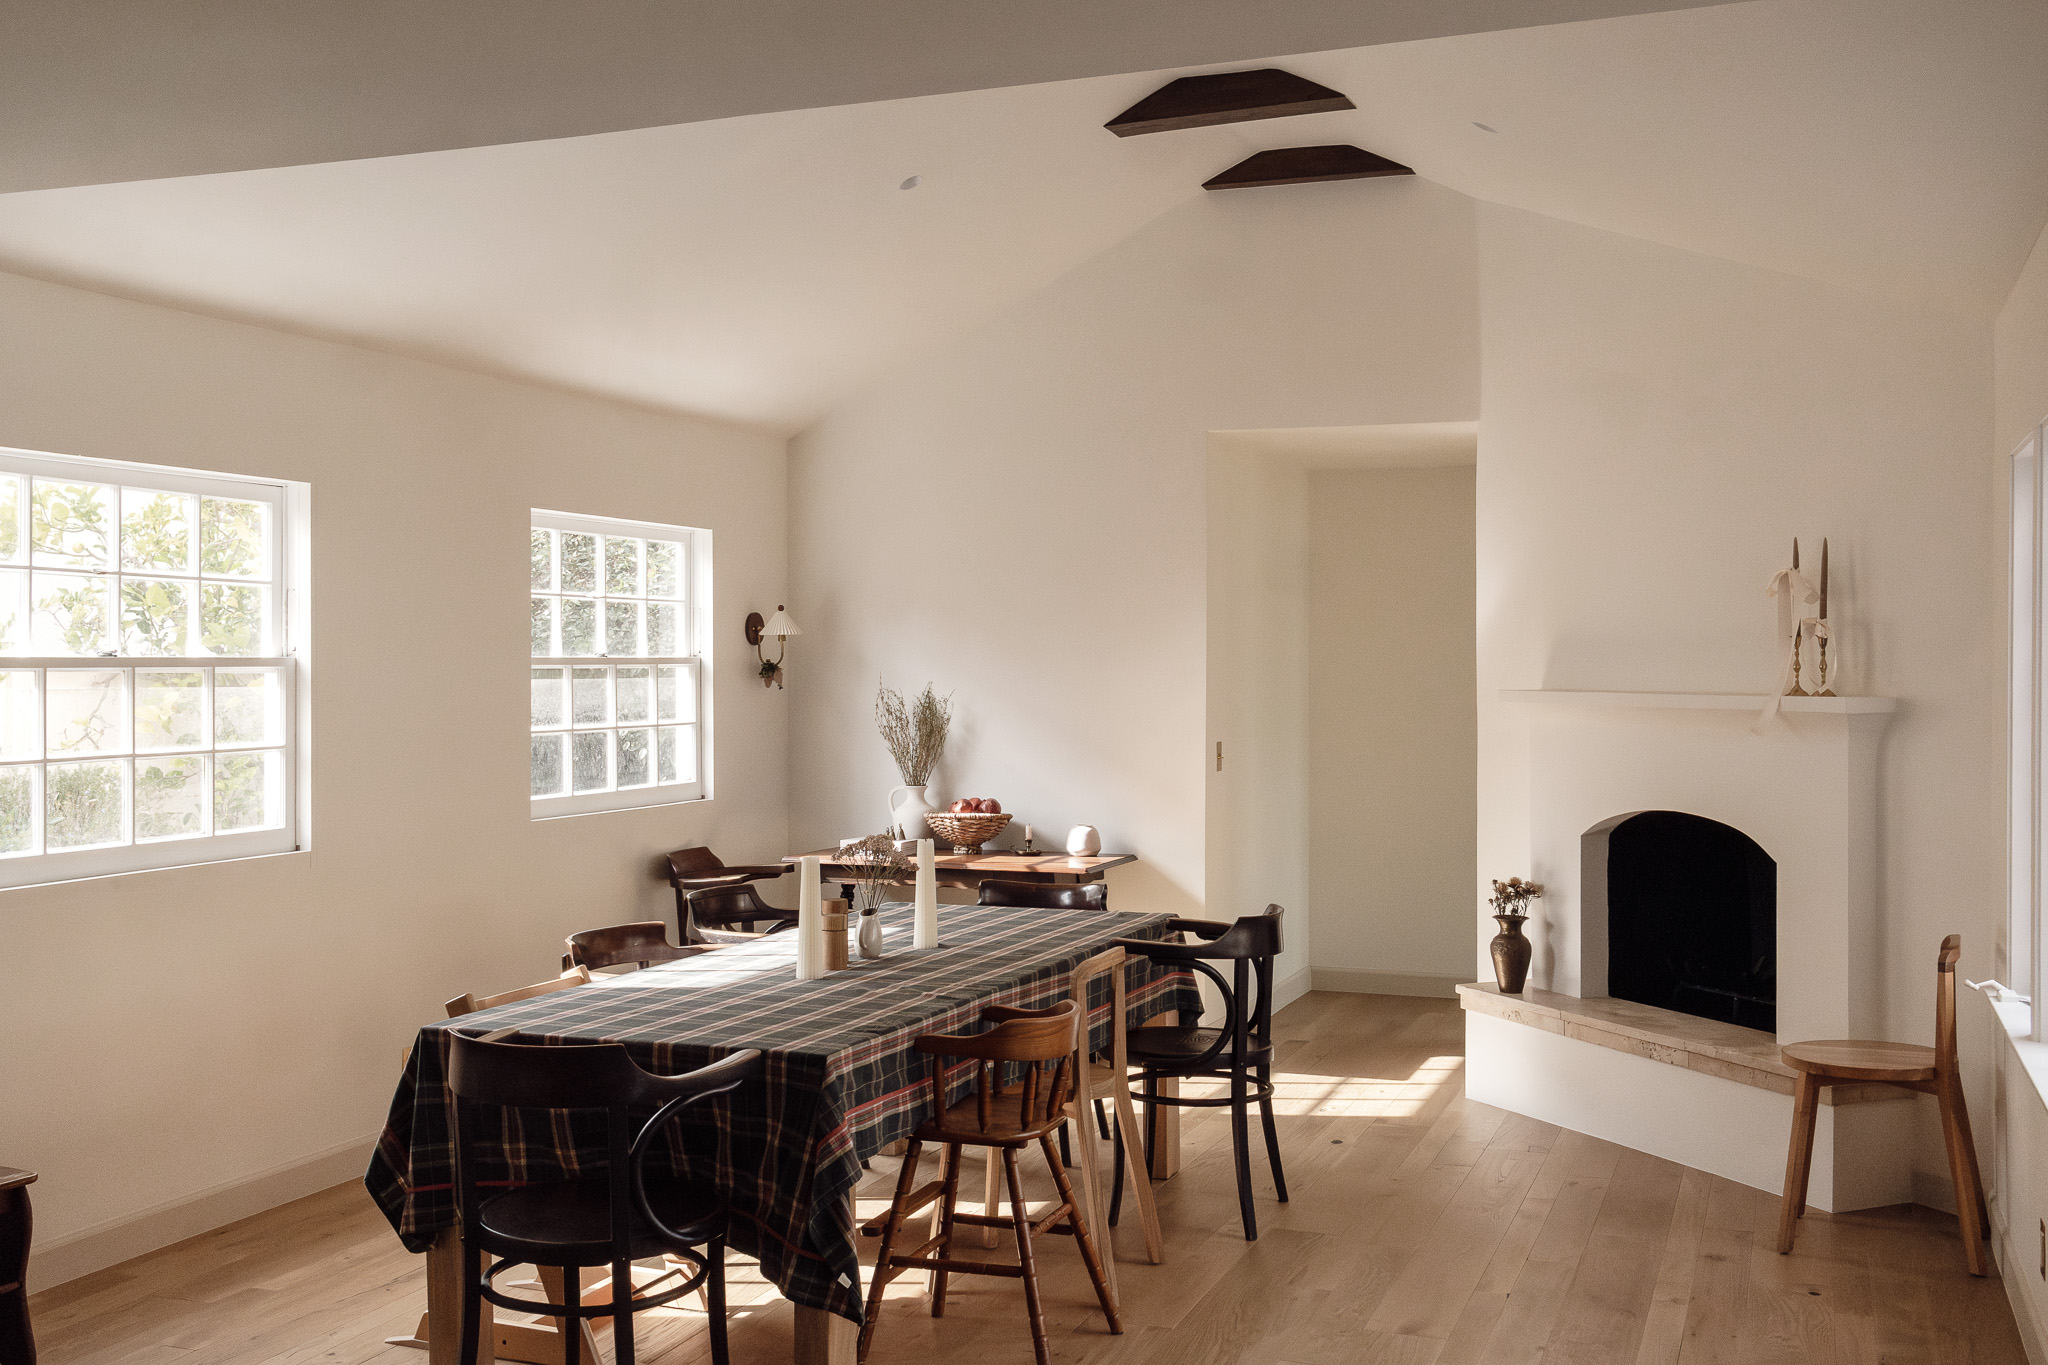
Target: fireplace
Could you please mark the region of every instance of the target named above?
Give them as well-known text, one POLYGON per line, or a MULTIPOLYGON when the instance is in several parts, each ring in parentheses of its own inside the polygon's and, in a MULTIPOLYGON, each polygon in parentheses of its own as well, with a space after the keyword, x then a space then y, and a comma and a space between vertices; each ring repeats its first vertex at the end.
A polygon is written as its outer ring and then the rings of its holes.
MULTIPOLYGON (((1762 696, 1545 691, 1504 694, 1502 753, 1524 755, 1527 787, 1502 784, 1498 837, 1482 847, 1488 875, 1517 871, 1546 885, 1526 931, 1535 951, 1526 994, 1504 998, 1490 980, 1460 989, 1467 1008, 1467 1097, 1775 1192, 1782 1184, 1793 1084, 1776 1046, 1782 1040, 1884 1036, 1879 1010, 1879 750, 1894 703, 1881 697, 1784 698, 1777 719, 1761 722, 1762 696)), ((1810 1200, 1828 1210, 1910 1201, 1916 1103, 1908 1091, 1844 1088, 1822 1104, 1810 1200)), ((1485 919, 1476 924, 1482 944, 1494 931, 1485 919)))
POLYGON ((1678 811, 1656 810, 1616 816, 1593 827, 1581 839, 1585 913, 1606 918, 1608 996, 1768 1032, 1776 1033, 1777 864, 1752 838, 1727 824, 1678 811))

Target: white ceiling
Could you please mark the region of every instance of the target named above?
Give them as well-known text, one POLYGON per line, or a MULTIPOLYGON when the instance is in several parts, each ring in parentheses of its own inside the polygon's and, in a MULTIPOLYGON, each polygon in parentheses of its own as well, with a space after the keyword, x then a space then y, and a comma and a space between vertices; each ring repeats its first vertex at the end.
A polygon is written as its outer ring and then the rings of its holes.
POLYGON ((417 0, 0 0, 0 192, 281 166, 558 138, 739 116, 1246 59, 1685 7, 1700 0, 1114 0, 417 0))
POLYGON ((1098 78, 383 159, 0 195, 0 267, 781 431, 798 430, 859 384, 919 347, 935 346, 1124 238, 1250 150, 1301 142, 1354 141, 1475 197, 1984 318, 2001 302, 2048 210, 2048 6, 2035 0, 1755 0, 1749 3, 1316 54, 1284 64, 1351 94, 1357 111, 1119 140, 1099 125, 1177 71, 1098 78))

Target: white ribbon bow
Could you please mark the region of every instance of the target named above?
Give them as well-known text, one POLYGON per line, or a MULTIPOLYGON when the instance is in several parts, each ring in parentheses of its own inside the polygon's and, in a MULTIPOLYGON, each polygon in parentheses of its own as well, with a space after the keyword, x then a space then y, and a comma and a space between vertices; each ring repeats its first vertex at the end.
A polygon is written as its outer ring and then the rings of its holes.
POLYGON ((1777 682, 1756 724, 1759 730, 1778 715, 1784 695, 1792 683, 1793 659, 1808 634, 1821 638, 1827 635, 1826 621, 1806 616, 1795 621, 1794 603, 1813 604, 1819 602, 1820 592, 1799 570, 1787 568, 1774 573, 1767 587, 1767 595, 1778 600, 1778 639, 1783 642, 1790 638, 1793 651, 1785 655, 1777 682))

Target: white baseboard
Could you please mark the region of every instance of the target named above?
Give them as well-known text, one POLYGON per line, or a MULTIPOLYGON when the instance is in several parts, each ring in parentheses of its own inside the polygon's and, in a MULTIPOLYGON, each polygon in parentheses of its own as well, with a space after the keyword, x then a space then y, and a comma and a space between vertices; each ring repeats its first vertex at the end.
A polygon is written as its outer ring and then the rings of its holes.
POLYGON ((1312 988, 1319 991, 1441 998, 1456 998, 1456 986, 1471 977, 1316 967, 1312 969, 1312 988))
POLYGON ((1275 982, 1273 1007, 1277 1012, 1314 989, 1311 970, 1305 968, 1285 978, 1275 982))
MULTIPOLYGON (((2015 1247, 2007 1232, 2002 1229, 1995 1243, 1996 1258, 2009 1302, 2030 1365, 2048 1365, 2048 1324, 2044 1324, 2034 1298, 2022 1284, 2022 1276, 2037 1274, 2036 1263, 2029 1253, 2015 1247)), ((2032 1248, 2031 1253, 2037 1257, 2038 1248, 2032 1248)))
POLYGON ((27 1282, 31 1292, 44 1290, 364 1175, 377 1140, 374 1134, 238 1180, 221 1183, 186 1197, 156 1205, 132 1216, 110 1220, 32 1248, 27 1282))

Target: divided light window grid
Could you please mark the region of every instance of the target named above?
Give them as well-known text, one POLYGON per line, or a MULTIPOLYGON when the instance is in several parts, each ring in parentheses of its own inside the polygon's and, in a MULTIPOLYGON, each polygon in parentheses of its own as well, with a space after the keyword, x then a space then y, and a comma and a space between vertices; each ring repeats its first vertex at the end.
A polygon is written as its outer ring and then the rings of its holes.
POLYGON ((534 511, 531 530, 530 792, 536 817, 697 799, 703 795, 699 662, 693 636, 692 603, 699 533, 683 528, 534 511))
POLYGON ((279 485, 0 450, 0 886, 289 850, 294 844, 291 765, 292 661, 281 654, 284 626, 282 491, 279 485))

